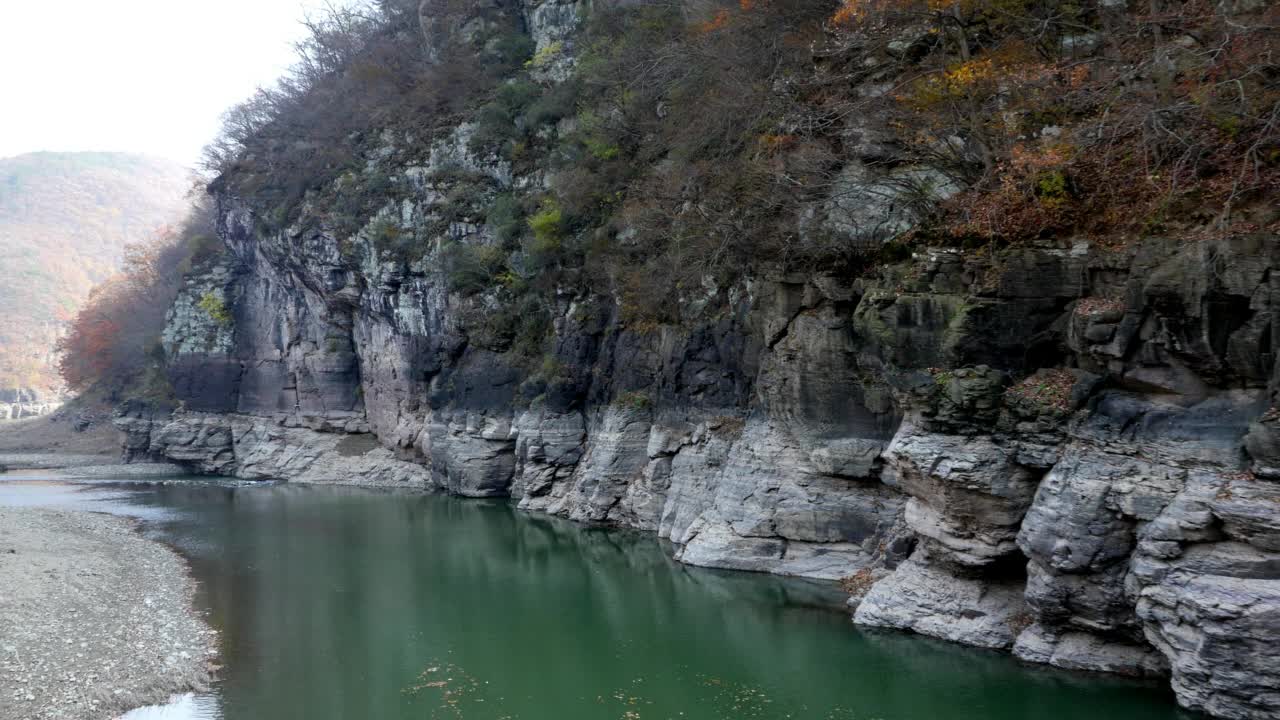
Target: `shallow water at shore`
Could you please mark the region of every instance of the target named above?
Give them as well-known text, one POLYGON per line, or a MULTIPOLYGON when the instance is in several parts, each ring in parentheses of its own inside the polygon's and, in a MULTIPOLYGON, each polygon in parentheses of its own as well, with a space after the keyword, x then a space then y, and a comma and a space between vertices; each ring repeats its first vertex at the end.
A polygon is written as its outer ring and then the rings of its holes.
POLYGON ((45 480, 14 481, 0 479, 0 720, 33 720, 38 719, 95 720, 193 688, 206 688, 216 637, 194 607, 195 584, 189 576, 189 564, 170 548, 139 536, 135 520, 161 522, 168 511, 121 502, 130 493, 110 488, 76 488, 45 480))
MULTIPOLYGON (((711 571, 679 565, 650 535, 590 528, 515 511, 506 503, 387 491, 230 483, 175 482, 162 484, 77 486, 74 490, 38 488, 38 495, 142 517, 148 534, 174 544, 190 561, 213 626, 221 631, 223 670, 214 695, 182 701, 157 718, 511 718, 569 720, 593 718, 882 718, 886 720, 1092 720, 1098 716, 1145 720, 1192 717, 1177 710, 1168 691, 1148 685, 1023 665, 1010 657, 902 634, 854 628, 832 586, 749 574, 711 571)), ((15 493, 0 483, 0 504, 15 493)))

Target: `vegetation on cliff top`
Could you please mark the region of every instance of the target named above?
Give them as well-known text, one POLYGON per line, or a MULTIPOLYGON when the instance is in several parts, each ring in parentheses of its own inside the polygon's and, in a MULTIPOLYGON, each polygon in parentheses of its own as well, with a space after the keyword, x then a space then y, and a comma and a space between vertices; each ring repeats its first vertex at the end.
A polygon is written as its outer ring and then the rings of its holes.
MULTIPOLYGON (((548 193, 459 192, 441 207, 467 207, 466 219, 500 225, 507 267, 485 261, 491 283, 517 276, 604 284, 654 319, 669 319, 676 309, 660 307, 702 286, 707 277, 734 276, 761 262, 831 266, 876 260, 880 241, 811 221, 814 208, 848 190, 851 166, 879 178, 872 190, 910 208, 917 227, 897 241, 978 244, 1081 234, 1112 242, 1141 233, 1273 228, 1277 218, 1253 210, 1276 186, 1280 160, 1280 83, 1274 51, 1278 9, 1268 4, 1155 1, 1131 8, 1125 3, 1069 0, 800 0, 709 0, 601 4, 583 24, 567 79, 543 71, 566 49, 557 42, 535 54, 518 21, 497 5, 480 10, 449 0, 430 2, 423 17, 417 3, 385 1, 342 10, 315 24, 295 73, 229 114, 227 128, 209 155, 221 188, 245 197, 272 224, 297 220, 306 198, 310 214, 350 232, 401 188, 386 187, 355 204, 334 196, 333 179, 364 167, 384 131, 410 137, 425 153, 434 135, 468 118, 477 124, 471 151, 508 161, 517 172, 544 171, 551 178, 548 193)), ((426 240, 414 237, 400 254, 425 253, 426 240)), ((458 274, 465 290, 481 279, 465 267, 458 274)))
POLYGON ((533 42, 497 4, 477 8, 468 0, 432 0, 427 4, 440 32, 424 27, 418 0, 381 0, 334 7, 325 15, 307 21, 310 36, 298 45, 298 59, 288 75, 226 113, 222 133, 205 149, 204 167, 216 179, 211 187, 249 200, 268 227, 279 228, 299 219, 303 200, 310 195, 319 200, 320 214, 332 226, 353 233, 353 217, 368 218, 386 199, 380 193, 361 187, 346 195, 331 185, 345 174, 362 172, 367 160, 364 154, 377 148, 384 133, 413 137, 426 148, 435 134, 455 123, 501 80, 521 67, 533 53, 533 42), (460 16, 472 20, 475 31, 463 32, 458 25, 460 16))
POLYGON ((680 321, 690 299, 716 293, 761 265, 849 272, 902 259, 916 243, 979 246, 1079 236, 1110 244, 1157 232, 1185 236, 1276 228, 1280 219, 1266 202, 1280 183, 1280 67, 1274 54, 1280 11, 1273 3, 1154 0, 1148 3, 1066 0, 685 0, 598 4, 572 37, 537 50, 518 12, 504 2, 479 6, 462 0, 380 0, 341 8, 314 22, 293 73, 228 113, 225 129, 206 155, 214 191, 244 200, 267 233, 298 223, 336 237, 345 258, 356 260, 361 232, 379 258, 409 264, 432 254, 455 294, 485 298, 469 325, 472 341, 499 351, 515 349, 536 362, 547 337, 554 294, 566 286, 619 300, 621 321, 637 330, 680 321), (411 179, 401 170, 432 158, 432 146, 465 122, 467 162, 411 179), (404 228, 388 208, 407 197, 428 205, 429 226, 404 228), (473 168, 507 167, 515 182, 473 168))
POLYGON ((843 70, 854 81, 887 79, 891 83, 876 97, 849 102, 847 109, 881 117, 909 157, 945 170, 969 189, 944 203, 934 232, 949 238, 1019 240, 1053 234, 1080 234, 1111 241, 1140 234, 1248 231, 1264 226, 1274 230, 1279 217, 1251 212, 1280 186, 1280 65, 1275 54, 1280 9, 1271 3, 1154 0, 1150 3, 938 0, 846 0, 833 18, 836 39, 830 57, 853 55, 880 59, 843 70))

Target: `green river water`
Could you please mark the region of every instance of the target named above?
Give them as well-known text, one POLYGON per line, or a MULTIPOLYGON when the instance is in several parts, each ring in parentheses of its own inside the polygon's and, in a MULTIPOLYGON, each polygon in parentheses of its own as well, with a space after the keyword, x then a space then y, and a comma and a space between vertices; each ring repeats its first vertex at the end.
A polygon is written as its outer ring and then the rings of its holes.
POLYGON ((223 669, 213 695, 189 701, 182 716, 234 720, 302 719, 321 720, 452 718, 546 720, 777 718, 863 720, 1160 720, 1183 718, 1166 690, 1105 677, 1026 666, 1003 654, 972 650, 916 636, 856 628, 829 586, 680 566, 652 536, 591 528, 514 511, 508 504, 407 493, 275 485, 172 483, 114 487, 107 504, 142 517, 147 533, 175 545, 191 562, 211 624, 220 631, 223 669))

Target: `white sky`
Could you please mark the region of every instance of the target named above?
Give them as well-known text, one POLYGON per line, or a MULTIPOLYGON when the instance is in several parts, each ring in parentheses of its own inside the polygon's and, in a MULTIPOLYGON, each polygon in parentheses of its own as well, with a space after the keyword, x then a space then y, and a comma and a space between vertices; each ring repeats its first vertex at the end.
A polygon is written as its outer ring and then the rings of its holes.
POLYGON ((222 111, 249 96, 259 86, 269 86, 293 60, 292 43, 302 35, 300 21, 308 9, 323 6, 322 0, 0 0, 0 158, 35 151, 133 151, 168 157, 192 165, 204 144, 216 133, 222 111))

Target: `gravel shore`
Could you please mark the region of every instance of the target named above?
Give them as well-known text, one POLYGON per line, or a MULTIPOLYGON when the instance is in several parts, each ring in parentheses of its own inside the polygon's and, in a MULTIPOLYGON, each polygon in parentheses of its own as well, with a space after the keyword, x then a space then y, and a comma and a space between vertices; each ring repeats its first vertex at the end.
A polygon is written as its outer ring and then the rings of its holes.
POLYGON ((0 507, 0 720, 86 719, 103 720, 132 708, 165 701, 172 693, 205 689, 212 669, 217 638, 193 607, 194 584, 182 559, 169 548, 139 536, 133 520, 96 513, 47 509, 0 507))
POLYGON ((163 477, 186 476, 190 472, 178 465, 167 463, 144 463, 122 464, 116 459, 102 456, 59 453, 0 453, 0 472, 20 472, 26 470, 58 470, 57 477, 61 479, 102 479, 125 480, 163 477))
POLYGON ((31 469, 56 469, 95 466, 99 467, 106 466, 128 467, 119 464, 119 460, 108 455, 55 452, 0 452, 0 469, 26 470, 31 469))

